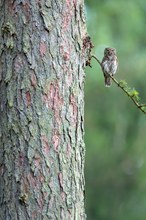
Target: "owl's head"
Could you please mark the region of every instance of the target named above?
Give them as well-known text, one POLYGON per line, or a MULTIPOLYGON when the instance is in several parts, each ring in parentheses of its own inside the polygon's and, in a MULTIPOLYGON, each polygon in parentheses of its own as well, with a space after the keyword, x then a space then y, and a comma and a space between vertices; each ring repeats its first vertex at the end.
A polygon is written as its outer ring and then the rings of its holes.
POLYGON ((114 48, 105 48, 104 53, 104 55, 109 56, 117 55, 116 54, 116 49, 114 48))

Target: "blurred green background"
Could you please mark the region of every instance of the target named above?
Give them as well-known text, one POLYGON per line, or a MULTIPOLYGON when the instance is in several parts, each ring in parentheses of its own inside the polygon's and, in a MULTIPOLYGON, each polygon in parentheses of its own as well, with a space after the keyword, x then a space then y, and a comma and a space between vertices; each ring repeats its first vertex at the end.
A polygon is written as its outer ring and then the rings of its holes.
MULTIPOLYGON (((92 68, 86 67, 85 103, 85 131, 86 155, 86 164, 85 168, 86 182, 86 211, 88 220, 146 220, 146 116, 138 110, 127 96, 113 83, 111 88, 106 88, 101 70, 97 62, 92 59, 92 68)), ((115 77, 119 80, 123 79, 127 81, 129 86, 134 88, 140 92, 141 102, 146 102, 146 0, 85 0, 88 31, 94 45, 93 53, 101 60, 103 56, 103 51, 106 46, 116 47, 119 61, 119 70, 115 77)))

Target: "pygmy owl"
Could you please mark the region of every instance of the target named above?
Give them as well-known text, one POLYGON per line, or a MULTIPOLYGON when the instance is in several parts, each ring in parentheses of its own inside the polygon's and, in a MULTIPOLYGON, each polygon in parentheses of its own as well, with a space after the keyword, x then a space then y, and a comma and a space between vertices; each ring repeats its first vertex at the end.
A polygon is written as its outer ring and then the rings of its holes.
POLYGON ((109 75, 113 75, 112 76, 116 73, 118 65, 118 63, 116 53, 116 49, 114 48, 105 48, 104 52, 104 56, 101 63, 103 73, 104 73, 105 82, 105 86, 108 87, 110 87, 111 83, 111 79, 109 75))

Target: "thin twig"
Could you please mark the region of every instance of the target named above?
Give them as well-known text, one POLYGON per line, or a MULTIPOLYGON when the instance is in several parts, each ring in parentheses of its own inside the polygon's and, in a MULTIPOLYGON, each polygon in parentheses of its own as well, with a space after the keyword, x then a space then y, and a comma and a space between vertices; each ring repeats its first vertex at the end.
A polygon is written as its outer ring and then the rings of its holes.
POLYGON ((126 91, 124 87, 120 85, 120 84, 114 77, 110 75, 110 78, 114 81, 116 85, 122 89, 133 102, 137 107, 138 108, 145 114, 146 114, 146 110, 145 112, 144 109, 142 107, 146 106, 146 104, 141 104, 137 102, 134 98, 134 96, 129 95, 128 91, 127 90, 126 91))
POLYGON ((94 58, 99 64, 101 68, 102 68, 102 67, 101 63, 95 55, 91 55, 91 59, 94 58))
MULTIPOLYGON (((146 104, 141 104, 137 101, 135 100, 134 96, 130 95, 126 89, 111 75, 109 75, 110 77, 117 86, 122 89, 125 94, 131 99, 138 109, 140 109, 140 111, 144 113, 145 114, 146 114, 146 110, 143 109, 143 107, 146 107, 146 104)), ((97 61, 101 68, 102 70, 102 65, 98 58, 94 55, 91 55, 91 60, 93 58, 97 61)))

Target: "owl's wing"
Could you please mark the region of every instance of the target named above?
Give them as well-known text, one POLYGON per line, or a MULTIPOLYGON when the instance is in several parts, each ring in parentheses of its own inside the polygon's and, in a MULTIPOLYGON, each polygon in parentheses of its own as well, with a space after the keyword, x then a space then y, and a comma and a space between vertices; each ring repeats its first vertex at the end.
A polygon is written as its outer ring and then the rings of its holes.
POLYGON ((109 66, 110 72, 111 74, 115 74, 117 70, 118 65, 117 60, 117 59, 113 60, 112 59, 112 63, 111 61, 109 66))
POLYGON ((110 72, 110 68, 109 64, 107 60, 103 60, 102 63, 102 69, 105 74, 110 72))

